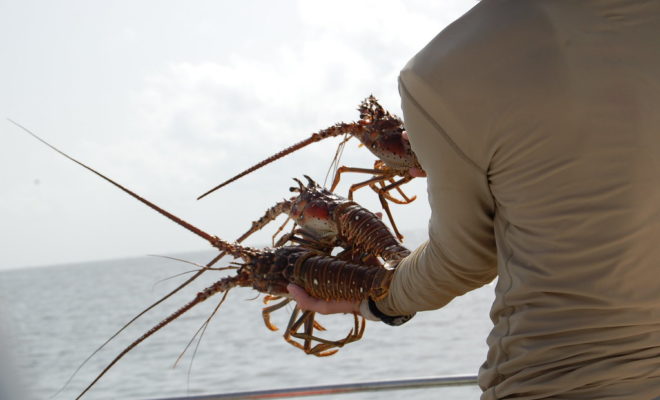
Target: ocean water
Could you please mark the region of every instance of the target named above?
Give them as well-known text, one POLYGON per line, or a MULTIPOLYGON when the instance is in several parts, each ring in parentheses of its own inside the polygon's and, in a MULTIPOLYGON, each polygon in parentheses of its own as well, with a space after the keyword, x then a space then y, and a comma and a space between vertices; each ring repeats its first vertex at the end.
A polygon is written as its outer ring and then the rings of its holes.
MULTIPOLYGON (((486 354, 485 339, 490 328, 488 312, 493 299, 493 286, 489 285, 458 298, 441 310, 420 313, 404 326, 394 327, 368 322, 363 340, 347 345, 334 356, 321 358, 307 355, 283 341, 280 332, 268 331, 261 318, 262 298, 252 289, 240 288, 233 290, 210 323, 193 359, 194 344, 175 368, 173 363, 220 300, 218 295, 197 306, 129 352, 85 395, 86 399, 149 399, 267 389, 445 375, 475 375, 486 354)), ((0 274, 0 399, 48 399, 61 388, 82 361, 132 317, 172 289, 185 278, 181 277, 158 281, 193 268, 190 264, 156 257, 138 258, 4 271, 0 274), (10 388, 18 392, 3 396, 10 388)), ((74 399, 123 348, 169 314, 194 298, 195 293, 226 273, 210 271, 184 290, 137 321, 86 363, 56 399, 74 399)), ((478 399, 480 392, 477 386, 320 396, 313 398, 335 399, 478 399)), ((344 337, 353 324, 351 316, 320 316, 319 320, 328 330, 323 337, 336 338, 344 337)), ((178 256, 199 263, 206 263, 215 256, 212 251, 178 256)), ((292 307, 288 307, 273 313, 273 320, 280 328, 286 325, 292 307)))

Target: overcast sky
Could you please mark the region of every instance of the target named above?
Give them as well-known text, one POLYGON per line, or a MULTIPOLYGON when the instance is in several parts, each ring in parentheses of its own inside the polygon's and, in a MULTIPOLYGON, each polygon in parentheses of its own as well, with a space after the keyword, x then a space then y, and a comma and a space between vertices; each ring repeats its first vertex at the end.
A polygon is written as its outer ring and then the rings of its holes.
MULTIPOLYGON (((272 204, 288 196, 292 178, 307 174, 322 182, 338 142, 317 143, 197 202, 195 197, 255 162, 336 122, 357 120, 356 105, 372 92, 386 108, 400 115, 396 77, 406 62, 444 27, 475 4, 475 0, 410 1, 177 1, 60 1, 2 0, 0 4, 0 227, 0 269, 152 254, 165 254, 209 248, 206 243, 25 134, 4 119, 10 117, 77 158, 210 233, 232 241, 272 204)), ((424 230, 429 215, 424 182, 418 179, 405 189, 420 199, 409 206, 391 207, 401 230, 424 230)), ((370 168, 374 156, 350 141, 342 164, 370 168)), ((355 198, 376 212, 379 208, 375 194, 363 189, 355 198)), ((275 226, 254 237, 252 244, 267 242, 275 226)), ((356 175, 344 177, 346 184, 359 181, 356 175)))

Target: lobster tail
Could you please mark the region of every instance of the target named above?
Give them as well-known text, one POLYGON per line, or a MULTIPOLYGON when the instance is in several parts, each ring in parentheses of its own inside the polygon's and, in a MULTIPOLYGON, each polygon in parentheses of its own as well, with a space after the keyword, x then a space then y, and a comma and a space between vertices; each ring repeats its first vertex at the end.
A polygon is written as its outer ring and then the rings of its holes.
POLYGON ((359 124, 351 123, 339 123, 313 134, 308 138, 293 145, 273 155, 249 168, 209 190, 196 199, 199 200, 213 192, 264 166, 308 145, 330 137, 339 136, 346 133, 357 133, 358 129, 362 129, 359 124))
POLYGON ((409 255, 410 251, 400 243, 383 222, 375 214, 353 202, 348 202, 341 206, 340 212, 337 212, 337 225, 342 227, 341 235, 346 242, 350 244, 354 244, 364 252, 381 256, 385 261, 399 260, 409 255))
POLYGON ((316 254, 312 252, 301 252, 293 255, 284 273, 289 281, 303 287, 311 296, 326 300, 346 300, 357 301, 372 298, 377 300, 386 296, 394 273, 393 269, 351 263, 334 257, 316 254))

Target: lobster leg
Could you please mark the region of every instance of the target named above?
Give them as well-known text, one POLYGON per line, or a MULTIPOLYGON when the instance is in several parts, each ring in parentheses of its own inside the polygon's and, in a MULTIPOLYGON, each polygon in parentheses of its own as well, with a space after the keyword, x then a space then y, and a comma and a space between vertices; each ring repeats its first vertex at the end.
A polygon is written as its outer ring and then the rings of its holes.
POLYGON ((280 302, 276 304, 262 309, 262 316, 265 324, 268 329, 272 331, 276 331, 279 329, 271 323, 270 318, 270 314, 275 311, 283 307, 292 300, 287 298, 280 302))
MULTIPOLYGON (((349 190, 348 199, 352 200, 354 191, 363 187, 378 183, 389 178, 383 174, 383 171, 375 170, 355 171, 359 169, 355 169, 343 167, 341 168, 346 168, 346 171, 357 172, 361 172, 370 171, 367 173, 376 173, 381 175, 375 176, 365 181, 352 185, 349 190)), ((382 207, 386 213, 391 224, 394 232, 399 240, 403 241, 403 235, 399 232, 388 205, 384 193, 387 193, 382 189, 376 190, 382 207)), ((386 188, 390 186, 389 184, 386 188)), ((399 184, 405 183, 403 182, 399 184)))
MULTIPOLYGON (((270 314, 275 311, 281 308, 290 302, 293 299, 286 299, 272 306, 267 307, 262 310, 262 316, 267 327, 269 329, 277 332, 278 328, 270 322, 270 314)), ((264 301, 265 305, 269 300, 281 299, 281 296, 273 296, 269 295, 264 297, 264 301)), ((313 323, 315 329, 322 331, 327 330, 321 324, 314 320, 313 323)))
MULTIPOLYGON (((338 350, 329 351, 323 352, 317 349, 318 345, 312 347, 312 340, 323 342, 324 339, 313 336, 313 331, 315 324, 315 313, 306 311, 305 313, 309 313, 308 315, 304 316, 299 320, 304 321, 304 347, 305 353, 314 355, 318 357, 322 357, 329 356, 335 354, 338 350)), ((301 336, 299 338, 303 336, 295 332, 291 334, 295 337, 301 336)))
POLYGON ((289 241, 299 243, 294 236, 294 233, 290 232, 282 236, 274 243, 274 247, 279 247, 284 245, 289 241))
POLYGON ((354 318, 355 326, 344 339, 333 341, 314 336, 306 324, 304 334, 297 333, 293 332, 291 336, 305 340, 305 352, 319 357, 324 357, 334 354, 339 350, 329 350, 335 348, 340 348, 347 344, 361 339, 366 325, 364 318, 360 318, 354 313, 354 318), (311 347, 311 341, 315 341, 320 343, 312 347, 311 347))
POLYGON ((296 306, 293 311, 289 320, 287 327, 283 336, 284 340, 295 347, 305 351, 305 348, 300 344, 291 338, 291 333, 293 329, 297 330, 303 322, 307 315, 305 312, 301 318, 297 317, 300 313, 300 309, 296 306))
MULTIPOLYGON (((415 200, 417 197, 416 195, 411 197, 408 197, 403 191, 400 187, 401 184, 400 184, 395 187, 398 193, 401 195, 405 202, 404 204, 408 204, 415 200)), ((395 183, 394 180, 391 180, 392 185, 393 184, 395 183)))
MULTIPOLYGON (((314 320, 314 313, 310 313, 310 314, 305 321, 304 325, 305 329, 305 343, 304 347, 307 354, 311 354, 319 357, 323 357, 330 356, 338 352, 338 350, 323 351, 324 349, 320 347, 321 344, 311 347, 312 340, 320 341, 323 339, 313 336, 314 320)), ((328 346, 327 349, 333 348, 332 346, 328 346)))
MULTIPOLYGON (((379 188, 374 185, 370 185, 371 188, 378 193, 383 193, 384 197, 389 200, 397 204, 408 204, 415 200, 417 196, 413 196, 410 198, 401 190, 400 186, 408 182, 414 178, 411 177, 405 177, 398 181, 390 180, 390 185, 384 185, 379 188), (393 197, 388 193, 395 188, 399 192, 404 200, 400 200, 393 197)), ((382 181, 378 183, 382 183, 382 181)))
POLYGON ((399 241, 403 241, 403 236, 399 231, 395 223, 388 204, 387 203, 384 196, 380 191, 378 195, 381 205, 384 211, 385 211, 392 226, 392 228, 396 236, 399 241))
MULTIPOLYGON (((282 225, 280 225, 276 231, 272 236, 272 243, 274 247, 276 247, 280 246, 284 243, 287 241, 285 239, 283 242, 281 237, 279 240, 276 240, 277 235, 279 235, 291 219, 291 218, 292 217, 288 216, 282 225)), ((294 225, 294 230, 295 228, 295 223, 294 225)))
MULTIPOLYGON (((336 342, 322 343, 315 346, 312 350, 312 354, 315 354, 317 352, 322 352, 330 348, 335 347, 342 347, 347 344, 361 339, 363 335, 366 325, 364 317, 359 319, 355 313, 354 318, 355 325, 353 330, 349 334, 346 338, 341 341, 336 342)), ((332 354, 337 351, 336 349, 332 354)))
POLYGON ((263 299, 263 303, 266 304, 267 304, 271 301, 280 299, 283 297, 281 296, 269 295, 265 295, 263 299))
MULTIPOLYGON (((378 174, 369 179, 365 181, 354 184, 349 188, 348 199, 353 201, 353 192, 363 187, 378 183, 388 178, 388 175, 383 174, 383 172, 379 170, 378 174)), ((377 189, 376 192, 380 192, 377 189)))
POLYGON ((389 179, 390 183, 389 185, 385 185, 382 180, 376 184, 371 184, 369 185, 372 190, 378 193, 378 192, 383 191, 384 197, 394 203, 403 205, 408 204, 415 200, 416 200, 417 196, 413 196, 410 198, 403 192, 399 186, 394 186, 390 185, 392 184, 396 183, 393 179, 389 179), (393 197, 388 191, 394 189, 403 197, 404 200, 393 197), (390 189, 389 190, 385 189, 389 186, 392 186, 390 189))
POLYGON ((293 232, 282 236, 276 244, 276 247, 282 246, 289 241, 303 246, 307 248, 312 249, 319 251, 323 253, 328 253, 332 250, 332 246, 330 246, 318 240, 309 237, 303 230, 298 229, 293 232), (300 234, 300 236, 296 236, 296 234, 300 234))
POLYGON ((320 341, 324 341, 324 339, 313 337, 313 329, 315 328, 321 330, 326 330, 315 321, 315 313, 310 311, 305 311, 299 319, 298 316, 301 310, 296 307, 293 312, 290 319, 284 335, 284 339, 293 346, 302 350, 307 354, 313 354, 319 356, 328 356, 336 353, 338 350, 321 353, 312 353, 312 340, 320 341), (303 324, 304 326, 305 334, 300 334, 296 332, 303 324), (298 338, 303 339, 303 344, 301 344, 292 339, 292 336, 298 338))
MULTIPOLYGON (((382 175, 384 171, 376 169, 358 168, 343 166, 338 168, 333 181, 330 191, 334 192, 340 180, 341 174, 347 172, 364 173, 374 175, 382 175)), ((352 191, 348 195, 351 196, 352 191)), ((349 197, 350 200, 353 197, 349 197)))

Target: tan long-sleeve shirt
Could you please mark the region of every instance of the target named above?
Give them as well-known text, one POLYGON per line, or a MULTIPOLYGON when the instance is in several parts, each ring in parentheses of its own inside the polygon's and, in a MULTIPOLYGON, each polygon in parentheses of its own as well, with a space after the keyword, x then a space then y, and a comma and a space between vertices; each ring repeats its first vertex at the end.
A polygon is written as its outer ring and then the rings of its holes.
POLYGON ((620 0, 484 0, 441 33, 410 61, 399 77, 405 121, 413 147, 428 175, 428 191, 432 214, 429 225, 429 240, 399 265, 389 296, 377 305, 386 314, 394 315, 439 308, 455 297, 498 278, 491 316, 494 326, 488 338, 489 352, 478 376, 484 399, 660 399, 660 1, 620 0))

